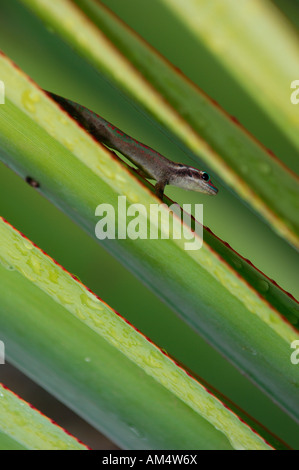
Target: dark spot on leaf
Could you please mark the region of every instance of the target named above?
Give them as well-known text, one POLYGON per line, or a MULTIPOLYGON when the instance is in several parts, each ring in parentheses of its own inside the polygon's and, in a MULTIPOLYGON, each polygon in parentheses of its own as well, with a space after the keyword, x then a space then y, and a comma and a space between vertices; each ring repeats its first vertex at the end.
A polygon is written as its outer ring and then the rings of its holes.
POLYGON ((35 180, 31 177, 27 176, 29 177, 26 177, 26 182, 31 186, 34 188, 39 188, 40 186, 40 184, 35 180))

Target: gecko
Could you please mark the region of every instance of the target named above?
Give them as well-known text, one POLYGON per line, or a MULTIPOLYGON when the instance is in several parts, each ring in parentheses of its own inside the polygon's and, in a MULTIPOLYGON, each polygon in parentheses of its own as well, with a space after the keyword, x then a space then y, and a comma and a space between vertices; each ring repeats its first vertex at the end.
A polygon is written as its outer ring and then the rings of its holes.
POLYGON ((211 195, 215 195, 219 192, 212 182, 208 173, 191 166, 172 161, 150 147, 134 139, 100 116, 82 105, 53 93, 46 91, 47 94, 56 102, 73 118, 99 142, 111 149, 116 150, 129 159, 137 168, 137 172, 146 179, 152 179, 156 181, 155 188, 155 195, 163 201, 164 190, 166 185, 173 185, 187 190, 191 190, 211 195))

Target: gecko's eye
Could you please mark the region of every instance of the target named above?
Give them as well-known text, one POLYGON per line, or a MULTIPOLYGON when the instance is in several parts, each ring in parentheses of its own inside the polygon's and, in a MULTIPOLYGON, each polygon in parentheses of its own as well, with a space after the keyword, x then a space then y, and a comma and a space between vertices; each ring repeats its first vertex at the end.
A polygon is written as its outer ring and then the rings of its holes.
POLYGON ((210 177, 208 173, 204 172, 202 174, 202 179, 206 181, 209 181, 210 179, 210 177))

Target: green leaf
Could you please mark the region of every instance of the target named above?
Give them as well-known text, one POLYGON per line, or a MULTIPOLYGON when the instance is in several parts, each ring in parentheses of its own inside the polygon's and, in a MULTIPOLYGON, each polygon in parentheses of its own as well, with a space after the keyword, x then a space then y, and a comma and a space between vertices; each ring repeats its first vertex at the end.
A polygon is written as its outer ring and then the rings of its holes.
MULTIPOLYGON (((124 263, 174 309, 198 332, 256 383, 293 417, 299 417, 298 400, 298 370, 290 361, 290 343, 298 337, 298 332, 282 315, 290 308, 293 322, 298 324, 298 303, 251 266, 228 246, 208 232, 201 249, 193 251, 185 250, 185 239, 161 239, 161 231, 158 239, 118 239, 116 227, 116 240, 103 240, 104 246, 124 263), (234 270, 223 258, 230 258, 234 270), (240 274, 245 273, 244 280, 240 274)), ((150 204, 155 204, 159 201, 106 149, 97 143, 23 74, 4 57, 0 56, 0 72, 8 85, 6 93, 6 105, 0 107, 0 136, 3 161, 18 172, 24 178, 30 176, 39 182, 41 192, 94 236, 96 223, 95 210, 99 203, 113 204, 117 219, 124 216, 125 211, 118 213, 118 196, 126 196, 127 203, 142 203, 146 210, 145 219, 149 227, 150 204)), ((182 232, 181 220, 170 214, 173 235, 182 232)), ((164 222, 169 215, 167 206, 162 209, 163 219, 162 230, 165 234, 164 222)), ((192 235, 185 225, 186 234, 192 235)))
MULTIPOLYGON (((128 94, 171 133, 172 138, 182 144, 190 157, 198 163, 198 158, 205 162, 215 173, 243 199, 268 221, 278 233, 295 246, 299 247, 299 230, 297 214, 299 209, 299 187, 297 177, 231 118, 191 82, 113 15, 101 3, 88 0, 75 0, 82 11, 73 4, 62 0, 57 4, 48 0, 22 0, 68 43, 114 83, 128 94)), ((267 78, 264 82, 266 88, 268 83, 267 78)), ((183 9, 183 3, 179 2, 183 9)))
POLYGON ((0 450, 87 450, 87 447, 79 442, 64 430, 58 426, 52 421, 1 384, 0 385, 0 450))
POLYGON ((247 0, 241 2, 216 0, 212 3, 208 0, 189 0, 187 7, 179 0, 160 0, 176 15, 185 26, 228 70, 240 83, 265 111, 269 116, 299 149, 299 135, 298 131, 299 123, 298 108, 291 103, 291 83, 298 78, 299 62, 299 47, 298 34, 280 11, 271 1, 265 0, 254 2, 247 0))
MULTIPOLYGON (((0 257, 1 329, 8 344, 12 360, 94 425, 103 430, 122 446, 133 448, 192 449, 196 448, 225 449, 271 449, 269 445, 206 389, 120 316, 3 220, 0 218, 0 236, 1 240, 0 257)), ((0 409, 9 430, 13 426, 26 434, 22 419, 16 412, 16 419, 5 413, 6 407, 0 409)))

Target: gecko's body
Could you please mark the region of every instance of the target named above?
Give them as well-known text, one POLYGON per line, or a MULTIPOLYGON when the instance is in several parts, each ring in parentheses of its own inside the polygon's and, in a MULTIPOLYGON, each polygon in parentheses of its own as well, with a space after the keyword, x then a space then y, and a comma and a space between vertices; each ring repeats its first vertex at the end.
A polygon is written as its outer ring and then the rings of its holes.
POLYGON ((217 194, 218 190, 212 183, 207 173, 189 166, 176 163, 168 159, 153 149, 132 138, 110 123, 90 110, 79 104, 54 94, 47 92, 56 102, 85 128, 96 140, 113 149, 121 153, 137 166, 143 176, 157 181, 155 188, 157 196, 162 198, 165 186, 168 184, 174 185, 189 190, 198 191, 209 194, 217 194))

